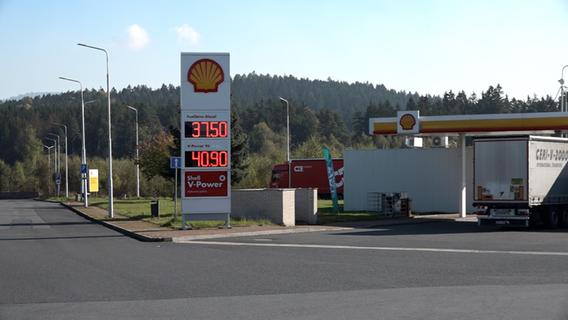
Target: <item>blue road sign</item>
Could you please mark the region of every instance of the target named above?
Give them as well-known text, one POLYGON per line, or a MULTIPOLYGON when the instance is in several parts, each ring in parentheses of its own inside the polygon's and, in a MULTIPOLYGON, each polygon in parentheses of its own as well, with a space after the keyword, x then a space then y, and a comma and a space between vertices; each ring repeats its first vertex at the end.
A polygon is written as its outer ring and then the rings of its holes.
POLYGON ((59 184, 57 185, 61 184, 61 176, 58 174, 55 179, 56 184, 59 184))
POLYGON ((181 162, 181 157, 170 157, 170 168, 173 169, 179 168, 183 167, 181 166, 182 160, 181 162))
POLYGON ((88 166, 85 164, 81 164, 80 167, 80 173, 83 174, 87 174, 88 170, 88 166))

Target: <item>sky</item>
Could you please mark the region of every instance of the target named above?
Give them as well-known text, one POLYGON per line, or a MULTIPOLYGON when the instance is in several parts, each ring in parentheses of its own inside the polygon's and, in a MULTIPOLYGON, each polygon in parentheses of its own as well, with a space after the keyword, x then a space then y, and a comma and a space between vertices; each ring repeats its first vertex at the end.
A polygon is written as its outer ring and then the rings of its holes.
POLYGON ((316 0, 160 1, 129 0, 113 1, 60 0, 56 1, 0 0, 0 100, 31 92, 60 92, 78 89, 78 85, 57 79, 61 76, 80 80, 86 88, 106 88, 105 53, 77 46, 79 42, 108 49, 111 85, 119 90, 129 85, 144 85, 157 89, 163 84, 180 85, 180 52, 229 52, 231 56, 231 75, 251 73, 277 75, 291 75, 302 78, 383 84, 390 89, 437 95, 450 90, 479 94, 491 85, 500 84, 508 96, 524 99, 528 96, 556 96, 563 66, 568 64, 568 41, 562 39, 568 32, 568 0, 527 1, 415 0, 397 1, 373 0, 316 0))

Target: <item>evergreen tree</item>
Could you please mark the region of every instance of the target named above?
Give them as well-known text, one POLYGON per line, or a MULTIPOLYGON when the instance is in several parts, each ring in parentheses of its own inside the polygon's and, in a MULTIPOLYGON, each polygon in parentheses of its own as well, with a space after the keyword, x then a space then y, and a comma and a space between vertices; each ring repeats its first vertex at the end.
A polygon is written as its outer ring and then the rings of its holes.
POLYGON ((240 126, 238 113, 232 111, 231 116, 231 178, 232 184, 237 184, 246 176, 248 165, 247 159, 248 155, 248 138, 240 126))

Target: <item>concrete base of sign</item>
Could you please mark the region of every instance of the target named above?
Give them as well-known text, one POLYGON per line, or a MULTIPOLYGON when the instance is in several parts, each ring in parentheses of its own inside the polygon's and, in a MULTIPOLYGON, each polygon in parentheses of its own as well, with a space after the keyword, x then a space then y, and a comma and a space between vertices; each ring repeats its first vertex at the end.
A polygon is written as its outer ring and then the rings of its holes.
POLYGON ((245 218, 266 218, 275 223, 286 226, 295 226, 295 189, 245 189, 237 190, 233 189, 231 203, 231 216, 245 218))
POLYGON ((317 188, 299 188, 295 190, 295 218, 296 222, 300 222, 310 224, 317 224, 318 199, 317 192, 317 188))

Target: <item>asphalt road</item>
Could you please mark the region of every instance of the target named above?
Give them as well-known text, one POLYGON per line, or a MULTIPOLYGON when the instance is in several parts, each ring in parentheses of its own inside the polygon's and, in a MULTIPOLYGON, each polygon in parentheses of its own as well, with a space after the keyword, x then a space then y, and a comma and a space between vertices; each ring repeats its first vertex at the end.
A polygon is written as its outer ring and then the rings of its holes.
POLYGON ((56 204, 22 200, 0 200, 0 319, 312 319, 568 319, 568 230, 505 231, 489 228, 480 229, 473 223, 433 223, 342 231, 225 239, 185 243, 142 243, 88 221, 56 204))

